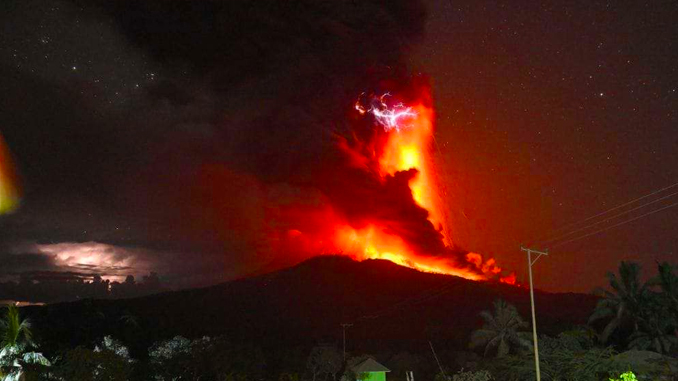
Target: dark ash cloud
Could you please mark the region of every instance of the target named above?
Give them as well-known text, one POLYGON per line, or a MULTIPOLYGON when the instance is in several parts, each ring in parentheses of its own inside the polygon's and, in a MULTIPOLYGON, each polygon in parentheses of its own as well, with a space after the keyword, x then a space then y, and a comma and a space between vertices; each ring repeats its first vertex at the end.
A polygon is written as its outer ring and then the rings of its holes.
MULTIPOLYGON (((0 127, 16 156, 26 187, 25 207, 13 216, 0 217, 0 254, 25 241, 40 244, 95 242, 122 248, 143 248, 136 253, 153 269, 166 271, 184 284, 216 281, 257 271, 282 262, 269 241, 274 208, 321 198, 357 222, 360 218, 337 192, 353 187, 336 183, 343 178, 365 185, 373 203, 366 211, 384 214, 386 201, 375 196, 385 189, 369 188, 368 180, 348 166, 337 146, 337 136, 350 137, 356 125, 347 115, 357 94, 368 89, 377 89, 386 78, 407 78, 404 57, 422 37, 426 10, 419 1, 178 1, 74 1, 52 2, 33 0, 13 6, 2 18, 22 27, 20 32, 5 34, 0 73, 6 94, 0 105, 14 112, 0 116, 0 127), (38 54, 46 47, 55 47, 43 69, 36 74, 38 54), (30 31, 46 24, 49 41, 30 31), (12 49, 30 58, 17 64, 12 49), (58 25, 75 25, 64 32, 58 25), (333 172, 334 180, 321 175, 333 172)), ((408 174, 399 174, 388 182, 386 191, 403 196, 384 219, 426 221, 424 212, 405 197, 408 174)), ((441 253, 436 228, 401 225, 392 227, 428 253, 441 253)), ((36 261, 34 268, 15 263, 15 272, 32 271, 44 257, 25 257, 18 262, 36 261)))

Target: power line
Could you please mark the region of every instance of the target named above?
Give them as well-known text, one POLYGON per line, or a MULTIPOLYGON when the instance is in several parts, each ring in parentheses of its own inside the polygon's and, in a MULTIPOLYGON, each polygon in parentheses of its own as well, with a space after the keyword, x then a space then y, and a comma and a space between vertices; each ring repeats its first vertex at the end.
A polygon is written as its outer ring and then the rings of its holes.
POLYGON ((546 245, 549 243, 554 242, 578 232, 600 224, 614 219, 618 217, 632 212, 643 208, 649 205, 653 204, 671 197, 678 194, 678 191, 668 195, 652 201, 641 205, 632 209, 622 212, 607 218, 572 231, 552 239, 542 242, 542 245, 546 245))
MULTIPOLYGON (((417 296, 406 298, 371 315, 363 315, 355 318, 354 322, 369 319, 375 319, 402 309, 409 305, 418 304, 440 296, 450 291, 455 286, 461 285, 453 281, 449 281, 439 286, 431 288, 422 292, 417 296)), ((609 213, 616 210, 667 190, 678 186, 678 182, 671 185, 652 192, 577 222, 568 224, 554 231, 554 232, 561 231, 609 213)), ((551 247, 556 247, 571 242, 591 236, 610 229, 672 207, 678 205, 678 202, 670 205, 608 227, 600 230, 565 241, 556 244, 551 247)), ((543 242, 552 242, 581 230, 591 227, 657 202, 678 194, 678 191, 669 195, 608 218, 605 220, 589 225, 566 234, 543 242)), ((434 136, 434 143, 437 149, 439 156, 445 161, 437 141, 434 136)))
POLYGON ((573 238, 569 240, 563 241, 552 246, 552 248, 560 246, 564 244, 594 235, 599 233, 613 228, 639 219, 646 216, 665 210, 678 205, 678 201, 677 203, 672 204, 656 210, 644 214, 629 220, 624 221, 619 223, 593 232, 588 234, 573 238))
MULTIPOLYGON (((678 183, 676 183, 671 185, 652 192, 643 196, 637 198, 627 202, 619 205, 607 210, 579 221, 567 224, 553 231, 553 233, 564 230, 604 215, 618 209, 659 193, 672 188, 678 186, 678 183)), ((543 241, 542 239, 537 241, 543 241)))
MULTIPOLYGON (((678 182, 673 184, 637 198, 604 211, 579 221, 569 223, 559 228, 552 231, 552 236, 558 232, 571 228, 591 220, 609 213, 613 211, 634 203, 641 200, 651 196, 655 195, 664 191, 678 186, 678 182)), ((547 242, 555 240, 553 239, 546 239, 550 237, 546 236, 548 237, 541 238, 531 242, 531 243, 538 242, 547 242)))

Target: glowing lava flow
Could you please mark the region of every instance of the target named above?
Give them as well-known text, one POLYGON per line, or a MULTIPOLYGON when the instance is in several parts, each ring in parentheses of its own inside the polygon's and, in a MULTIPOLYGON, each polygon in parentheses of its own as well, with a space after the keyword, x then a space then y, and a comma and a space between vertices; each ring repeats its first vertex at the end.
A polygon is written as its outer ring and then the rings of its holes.
MULTIPOLYGON (((408 106, 398 102, 389 107, 386 102, 391 95, 387 93, 379 97, 373 97, 366 106, 363 102, 363 93, 355 104, 355 108, 361 116, 374 118, 375 125, 382 127, 386 136, 382 147, 376 149, 379 175, 384 179, 397 173, 416 169, 416 175, 410 179, 409 186, 414 202, 428 212, 428 219, 440 234, 445 247, 452 248, 453 244, 446 227, 443 200, 438 193, 438 187, 433 160, 430 156, 430 150, 434 137, 434 110, 423 102, 408 106)), ((515 274, 501 278, 502 270, 492 258, 484 260, 481 254, 467 253, 456 264, 438 253, 417 253, 399 236, 390 232, 388 227, 376 222, 357 228, 347 225, 341 225, 336 228, 335 242, 342 251, 359 259, 384 259, 422 271, 455 275, 474 280, 497 279, 506 283, 515 283, 515 274)))
POLYGON ((427 272, 453 275, 475 280, 483 280, 488 278, 484 275, 464 268, 456 268, 443 259, 437 259, 416 255, 401 238, 386 233, 378 226, 371 224, 364 228, 354 229, 347 225, 337 229, 336 241, 347 253, 360 260, 369 259, 385 259, 400 265, 427 272))

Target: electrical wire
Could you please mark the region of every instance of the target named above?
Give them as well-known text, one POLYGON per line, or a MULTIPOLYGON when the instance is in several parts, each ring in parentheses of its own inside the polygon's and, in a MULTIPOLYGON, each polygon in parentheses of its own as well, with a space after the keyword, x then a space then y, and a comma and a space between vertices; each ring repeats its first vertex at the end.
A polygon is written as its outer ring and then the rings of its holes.
MULTIPOLYGON (((559 228, 552 231, 550 237, 561 231, 566 230, 601 216, 605 215, 611 212, 632 204, 646 198, 657 194, 672 188, 678 186, 678 182, 673 184, 657 190, 627 202, 621 204, 609 209, 576 222, 569 223, 559 228)), ((555 240, 547 236, 530 242, 529 245, 531 245, 536 242, 549 242, 555 240)))
POLYGON ((609 221, 621 216, 643 208, 647 206, 664 200, 673 196, 678 195, 678 191, 668 195, 652 201, 641 205, 629 210, 619 213, 607 218, 572 231, 552 239, 542 242, 542 245, 545 246, 552 242, 554 242, 566 237, 570 236, 573 234, 589 228, 609 221))
POLYGON ((678 202, 677 202, 656 210, 641 215, 632 219, 624 221, 602 229, 568 240, 560 242, 552 246, 552 248, 581 239, 606 231, 615 227, 620 226, 625 224, 639 219, 644 217, 670 208, 678 205, 678 202))

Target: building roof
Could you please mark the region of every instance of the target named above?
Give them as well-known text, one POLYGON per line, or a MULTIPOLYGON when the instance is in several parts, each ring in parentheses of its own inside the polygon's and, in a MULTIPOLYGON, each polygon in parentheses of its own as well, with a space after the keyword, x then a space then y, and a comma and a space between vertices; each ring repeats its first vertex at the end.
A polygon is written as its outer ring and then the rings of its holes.
POLYGON ((356 373, 361 374, 359 373, 380 372, 390 372, 390 370, 372 358, 369 358, 365 360, 352 367, 352 370, 356 373))

